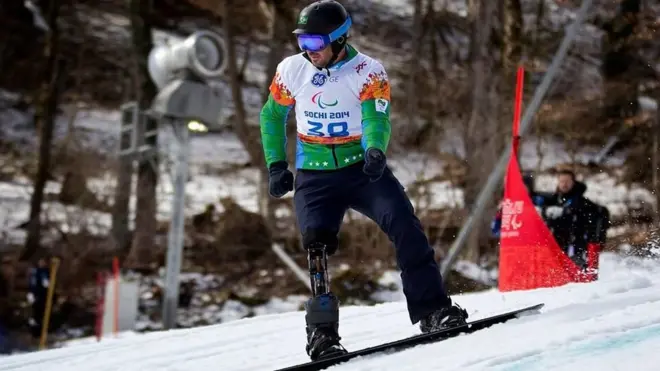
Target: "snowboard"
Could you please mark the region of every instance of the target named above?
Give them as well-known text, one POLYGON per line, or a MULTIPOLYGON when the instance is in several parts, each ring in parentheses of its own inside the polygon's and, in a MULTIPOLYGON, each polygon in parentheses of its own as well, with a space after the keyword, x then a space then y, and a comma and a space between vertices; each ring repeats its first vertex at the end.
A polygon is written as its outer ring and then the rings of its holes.
POLYGON ((401 351, 419 345, 442 341, 463 334, 470 334, 489 327, 493 325, 503 323, 527 315, 537 314, 545 304, 542 303, 527 307, 469 322, 467 324, 424 334, 417 335, 402 339, 370 347, 340 355, 332 356, 314 361, 285 368, 274 370, 277 371, 316 371, 323 370, 331 366, 346 362, 357 357, 369 355, 382 352, 391 353, 401 351))

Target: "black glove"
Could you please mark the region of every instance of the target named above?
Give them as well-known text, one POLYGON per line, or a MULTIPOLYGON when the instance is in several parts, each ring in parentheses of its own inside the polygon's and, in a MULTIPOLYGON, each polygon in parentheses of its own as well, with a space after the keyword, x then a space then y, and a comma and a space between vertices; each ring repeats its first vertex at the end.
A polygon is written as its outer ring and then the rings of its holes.
POLYGON ((363 172, 368 175, 371 181, 374 182, 380 179, 385 169, 386 165, 386 156, 380 149, 376 148, 368 148, 365 154, 365 163, 363 167, 363 172))
POLYGON ((293 190, 294 178, 293 173, 289 171, 287 162, 283 161, 272 163, 269 169, 269 194, 274 197, 280 198, 288 192, 293 190))

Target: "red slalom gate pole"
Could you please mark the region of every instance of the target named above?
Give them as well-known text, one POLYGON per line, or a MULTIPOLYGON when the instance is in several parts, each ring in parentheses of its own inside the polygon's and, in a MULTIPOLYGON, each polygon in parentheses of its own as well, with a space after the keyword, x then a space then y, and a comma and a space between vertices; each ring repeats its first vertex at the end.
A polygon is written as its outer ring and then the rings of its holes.
POLYGON ((516 87, 515 98, 514 102, 513 123, 513 146, 514 154, 518 153, 520 137, 519 132, 520 121, 521 115, 522 101, 524 82, 524 66, 519 66, 517 70, 516 87))
POLYGON ((113 317, 113 331, 115 336, 117 336, 119 328, 119 322, 118 324, 119 316, 119 261, 117 257, 113 257, 113 273, 114 283, 113 281, 114 288, 113 317))

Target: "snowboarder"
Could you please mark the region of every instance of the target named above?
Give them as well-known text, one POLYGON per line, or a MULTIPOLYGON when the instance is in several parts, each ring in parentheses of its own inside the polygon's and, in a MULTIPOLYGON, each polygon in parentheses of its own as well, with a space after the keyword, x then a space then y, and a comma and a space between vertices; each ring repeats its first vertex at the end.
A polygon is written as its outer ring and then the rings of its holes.
POLYGON ((345 8, 334 0, 321 0, 310 4, 301 11, 294 33, 302 52, 283 59, 278 65, 270 87, 269 97, 261 112, 260 121, 262 143, 269 174, 269 191, 272 196, 279 198, 295 188, 294 202, 297 221, 302 235, 303 246, 308 252, 313 295, 306 304, 307 353, 312 360, 346 352, 339 342, 338 325, 339 301, 327 288, 326 257, 336 252, 340 226, 346 211, 350 208, 363 214, 378 224, 394 244, 411 322, 420 326, 422 333, 466 323, 467 312, 452 302, 445 289, 433 251, 403 187, 386 164, 386 152, 390 137, 390 85, 385 69, 378 61, 360 52, 346 41, 352 20, 345 8), (288 114, 294 105, 297 131, 295 163, 296 178, 289 169, 286 153, 286 123, 288 114))

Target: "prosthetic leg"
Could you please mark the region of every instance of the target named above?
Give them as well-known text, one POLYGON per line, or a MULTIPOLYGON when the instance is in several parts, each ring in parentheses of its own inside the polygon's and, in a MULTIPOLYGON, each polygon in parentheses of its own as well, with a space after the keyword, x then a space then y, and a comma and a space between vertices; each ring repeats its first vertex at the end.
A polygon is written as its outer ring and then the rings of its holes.
POLYGON ((307 344, 306 349, 307 353, 313 361, 322 358, 342 354, 347 352, 339 342, 340 338, 338 334, 339 310, 339 300, 330 292, 327 268, 327 257, 325 245, 321 244, 314 244, 308 248, 308 258, 312 298, 308 300, 305 306, 306 312, 306 322, 307 344))

